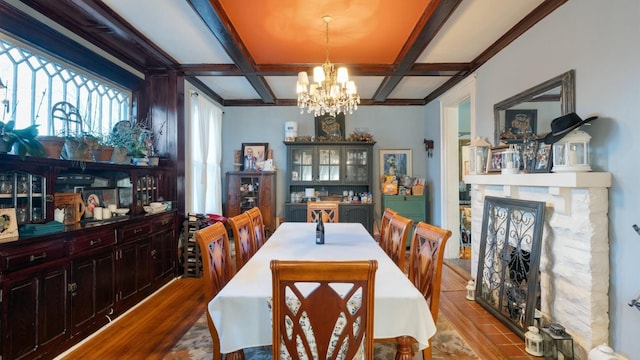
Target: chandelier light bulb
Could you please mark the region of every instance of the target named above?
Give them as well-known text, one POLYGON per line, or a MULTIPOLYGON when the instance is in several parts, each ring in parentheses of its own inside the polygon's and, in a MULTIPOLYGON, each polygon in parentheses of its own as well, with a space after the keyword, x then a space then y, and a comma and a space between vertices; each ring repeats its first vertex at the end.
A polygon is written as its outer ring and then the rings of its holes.
POLYGON ((343 67, 340 67, 338 70, 337 77, 337 81, 343 85, 343 87, 348 80, 348 72, 347 68, 343 67))

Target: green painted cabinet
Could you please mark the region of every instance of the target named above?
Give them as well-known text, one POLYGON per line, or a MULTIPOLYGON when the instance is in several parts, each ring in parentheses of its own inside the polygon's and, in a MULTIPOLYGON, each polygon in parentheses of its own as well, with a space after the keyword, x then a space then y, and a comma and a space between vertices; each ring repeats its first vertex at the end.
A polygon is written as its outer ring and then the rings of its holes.
MULTIPOLYGON (((429 222, 427 207, 427 198, 426 194, 428 193, 425 188, 424 195, 382 195, 381 211, 384 211, 384 209, 389 208, 397 212, 403 216, 412 219, 416 224, 420 221, 429 222)), ((407 247, 410 247, 410 235, 407 240, 407 247)))

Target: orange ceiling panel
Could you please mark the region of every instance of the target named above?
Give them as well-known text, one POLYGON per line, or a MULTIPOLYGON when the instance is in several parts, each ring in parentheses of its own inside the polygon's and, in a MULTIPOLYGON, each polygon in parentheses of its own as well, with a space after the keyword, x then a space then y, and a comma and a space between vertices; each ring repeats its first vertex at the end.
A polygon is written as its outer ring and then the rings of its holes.
POLYGON ((393 64, 431 0, 256 0, 219 0, 233 27, 257 64, 314 64, 324 62, 326 55, 326 29, 322 17, 329 14, 333 19, 329 24, 329 59, 334 63, 371 64, 393 64))

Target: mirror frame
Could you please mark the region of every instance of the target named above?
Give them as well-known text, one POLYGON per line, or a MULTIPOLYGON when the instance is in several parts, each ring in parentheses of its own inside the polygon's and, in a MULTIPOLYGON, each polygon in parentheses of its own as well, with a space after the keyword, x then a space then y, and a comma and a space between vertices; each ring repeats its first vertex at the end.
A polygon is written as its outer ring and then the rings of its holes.
POLYGON ((496 146, 500 143, 500 135, 502 127, 500 123, 500 111, 504 111, 518 104, 528 101, 545 92, 558 86, 561 86, 561 96, 560 100, 561 104, 561 114, 563 115, 568 113, 575 112, 575 70, 572 69, 551 79, 537 85, 531 88, 521 92, 494 105, 494 138, 496 146))

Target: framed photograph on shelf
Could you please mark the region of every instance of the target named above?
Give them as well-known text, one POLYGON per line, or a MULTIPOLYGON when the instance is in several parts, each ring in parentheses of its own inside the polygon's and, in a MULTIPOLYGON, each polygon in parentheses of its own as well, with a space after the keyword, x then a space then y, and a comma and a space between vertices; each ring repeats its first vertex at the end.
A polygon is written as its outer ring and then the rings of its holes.
POLYGON ((551 171, 552 163, 552 144, 540 143, 536 151, 534 166, 531 168, 531 172, 536 173, 548 173, 551 171))
POLYGON ((18 240, 19 236, 17 220, 16 212, 16 208, 2 208, 0 211, 0 243, 4 242, 8 242, 18 240))
POLYGON ((335 116, 331 116, 330 114, 321 115, 315 117, 315 134, 316 138, 322 137, 328 139, 338 139, 346 137, 345 130, 345 115, 343 111, 335 116))
POLYGON ((517 109, 515 110, 511 109, 505 111, 505 132, 513 134, 517 138, 522 138, 526 135, 536 134, 537 113, 537 109, 517 109))
POLYGON ((412 150, 410 149, 393 150, 387 149, 379 149, 379 161, 380 177, 383 178, 387 176, 395 176, 398 178, 404 175, 408 176, 412 176, 412 150))
POLYGON ((490 148, 488 154, 487 158, 486 171, 487 173, 496 172, 501 172, 502 168, 502 156, 505 151, 508 150, 508 146, 502 146, 490 148))
POLYGON ((109 204, 114 204, 120 207, 118 193, 118 189, 114 188, 82 188, 82 196, 85 203, 85 218, 93 218, 93 210, 98 207, 102 207, 106 208, 109 204))
POLYGON ((252 171, 261 170, 266 159, 268 148, 268 143, 242 143, 242 149, 241 149, 243 158, 242 163, 242 171, 252 171))

